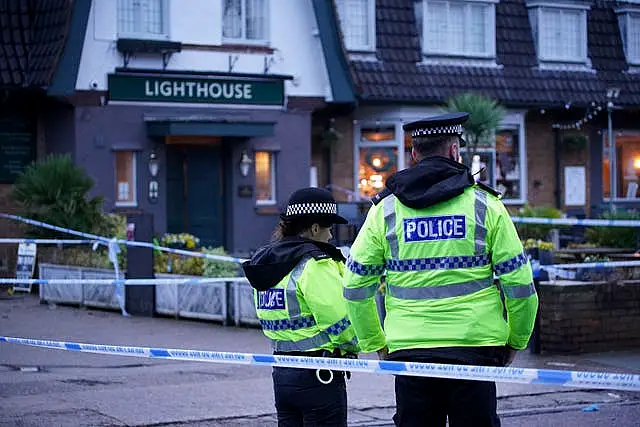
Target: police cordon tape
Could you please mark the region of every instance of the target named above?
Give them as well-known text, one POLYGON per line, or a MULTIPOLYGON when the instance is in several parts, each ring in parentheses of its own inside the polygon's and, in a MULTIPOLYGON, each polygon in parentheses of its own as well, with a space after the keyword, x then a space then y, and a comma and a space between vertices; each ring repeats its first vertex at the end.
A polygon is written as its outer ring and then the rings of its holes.
POLYGON ((235 278, 199 278, 171 279, 74 279, 10 279, 0 278, 0 285, 15 285, 19 284, 40 285, 71 285, 80 283, 92 285, 130 286, 151 285, 206 285, 224 282, 247 282, 247 278, 237 277, 235 278))
MULTIPOLYGON (((233 257, 209 254, 202 252, 198 252, 169 248, 156 245, 151 243, 109 238, 89 233, 82 232, 49 224, 39 221, 33 220, 10 214, 0 213, 0 218, 15 220, 21 222, 35 226, 81 237, 92 240, 94 244, 97 243, 107 245, 112 242, 128 246, 149 248, 165 252, 200 258, 237 263, 241 263, 246 261, 246 259, 233 257)), ((28 241, 33 239, 24 239, 28 241)))
POLYGON ((106 245, 106 242, 104 242, 93 240, 75 240, 53 239, 29 239, 7 238, 0 238, 0 244, 19 244, 24 243, 28 244, 45 245, 71 245, 76 244, 80 245, 85 244, 93 244, 98 243, 106 245))
POLYGON ((383 361, 364 359, 325 358, 197 350, 125 346, 117 345, 93 344, 0 336, 0 342, 12 343, 36 347, 88 353, 138 357, 144 358, 219 363, 285 367, 311 369, 324 369, 381 374, 414 376, 530 384, 538 384, 593 389, 605 389, 635 391, 640 391, 640 375, 627 373, 550 370, 544 369, 443 364, 429 363, 383 361))
POLYGON ((514 223, 531 224, 556 225, 583 226, 594 226, 625 227, 640 227, 640 220, 615 220, 593 219, 561 218, 550 218, 528 217, 510 217, 514 223))

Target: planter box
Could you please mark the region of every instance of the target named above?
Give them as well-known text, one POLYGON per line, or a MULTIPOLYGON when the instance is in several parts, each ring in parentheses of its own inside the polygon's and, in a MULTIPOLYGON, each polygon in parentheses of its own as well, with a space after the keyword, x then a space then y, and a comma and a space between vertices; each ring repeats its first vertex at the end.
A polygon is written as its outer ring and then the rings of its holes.
POLYGON ((234 324, 238 326, 243 325, 260 326, 255 307, 253 289, 245 277, 241 279, 236 279, 231 285, 232 293, 231 316, 234 321, 234 324))
MULTIPOLYGON (((219 278, 215 283, 203 284, 155 285, 155 309, 157 313, 179 317, 220 321, 226 324, 230 317, 229 306, 233 305, 232 298, 233 293, 230 289, 233 283, 240 281, 246 281, 246 279, 230 278, 219 278)), ((199 279, 199 276, 187 276, 167 274, 156 274, 157 278, 169 279, 173 278, 178 279, 188 278, 199 279)))
MULTIPOLYGON (((44 302, 75 304, 90 307, 107 308, 109 309, 120 310, 120 306, 116 294, 116 287, 112 285, 95 285, 82 283, 82 279, 115 279, 114 270, 81 267, 49 264, 39 264, 39 279, 63 279, 67 280, 72 279, 78 280, 78 283, 63 285, 43 285, 39 286, 39 292, 40 300, 44 302)), ((121 272, 119 278, 124 278, 124 274, 121 272)))

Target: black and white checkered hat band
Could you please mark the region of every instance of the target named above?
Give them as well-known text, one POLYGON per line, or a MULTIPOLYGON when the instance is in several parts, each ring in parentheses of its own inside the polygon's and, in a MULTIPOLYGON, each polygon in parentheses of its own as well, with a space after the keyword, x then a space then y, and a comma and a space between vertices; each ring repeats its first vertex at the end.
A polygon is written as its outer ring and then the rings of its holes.
POLYGON ((412 137, 424 136, 429 135, 452 134, 463 134, 464 130, 461 124, 450 126, 437 127, 429 128, 420 128, 416 129, 411 132, 412 137))
POLYGON ((298 204, 287 205, 286 216, 304 215, 315 214, 337 214, 337 204, 333 203, 304 203, 298 204))

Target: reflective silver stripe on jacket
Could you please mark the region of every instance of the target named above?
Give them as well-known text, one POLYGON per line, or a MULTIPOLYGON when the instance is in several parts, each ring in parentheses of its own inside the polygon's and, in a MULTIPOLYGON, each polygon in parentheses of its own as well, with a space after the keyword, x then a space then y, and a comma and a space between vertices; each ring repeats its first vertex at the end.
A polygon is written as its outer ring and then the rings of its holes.
POLYGON ((475 244, 475 254, 478 255, 486 253, 486 247, 487 229, 485 224, 487 208, 487 196, 485 192, 477 189, 474 190, 475 196, 474 210, 475 212, 475 230, 474 234, 475 244))
POLYGON ((367 299, 373 297, 379 286, 378 282, 373 284, 368 286, 356 288, 344 288, 343 293, 344 298, 348 300, 354 301, 367 299))
POLYGON ((287 307, 290 321, 301 317, 301 311, 297 295, 297 287, 296 282, 301 276, 306 264, 310 259, 310 257, 304 257, 294 268, 289 278, 286 291, 287 307))
POLYGON ((523 298, 527 298, 537 293, 533 283, 526 285, 502 285, 503 292, 507 298, 512 298, 516 299, 523 298))
POLYGON ((386 287, 386 294, 394 298, 412 300, 429 300, 456 297, 475 293, 493 286, 493 278, 488 278, 464 283, 460 283, 436 286, 404 287, 396 286, 389 283, 386 287))
POLYGON ((392 194, 383 199, 383 212, 387 231, 385 236, 390 248, 391 256, 394 260, 399 258, 399 248, 397 235, 395 231, 396 227, 395 201, 396 197, 392 194))
MULTIPOLYGON (((311 337, 296 341, 276 340, 272 340, 272 346, 275 351, 308 351, 328 343, 331 342, 330 335, 338 335, 350 327, 351 323, 347 318, 344 318, 315 335, 311 337)), ((350 345, 350 343, 345 343, 342 345, 350 345)))

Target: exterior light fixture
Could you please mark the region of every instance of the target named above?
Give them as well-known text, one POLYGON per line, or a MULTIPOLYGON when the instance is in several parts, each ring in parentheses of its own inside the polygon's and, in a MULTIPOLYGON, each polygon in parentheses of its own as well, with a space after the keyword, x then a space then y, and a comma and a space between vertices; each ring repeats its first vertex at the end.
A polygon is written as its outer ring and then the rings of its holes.
POLYGON ((159 163, 157 159, 157 156, 155 152, 152 152, 150 155, 149 164, 148 162, 149 171, 151 175, 151 177, 156 178, 158 174, 159 168, 159 163))
POLYGON ((240 161, 239 165, 240 167, 240 172, 243 177, 244 177, 248 176, 250 167, 253 162, 253 161, 248 155, 246 151, 247 150, 243 150, 240 161))

